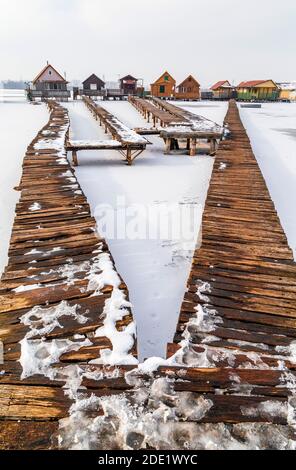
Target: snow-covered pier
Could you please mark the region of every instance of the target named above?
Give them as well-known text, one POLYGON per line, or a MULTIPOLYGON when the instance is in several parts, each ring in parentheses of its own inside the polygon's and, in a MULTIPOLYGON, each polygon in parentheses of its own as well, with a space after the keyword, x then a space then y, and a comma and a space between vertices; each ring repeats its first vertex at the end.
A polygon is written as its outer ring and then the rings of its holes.
POLYGON ((81 382, 80 367, 88 361, 99 363, 103 369, 106 364, 136 364, 135 325, 131 314, 127 288, 115 269, 112 257, 104 240, 97 234, 95 219, 91 217, 89 206, 66 157, 65 144, 69 126, 68 111, 53 101, 49 101, 50 117, 49 121, 29 146, 23 161, 23 174, 18 188, 21 192, 12 232, 9 250, 9 261, 0 282, 0 337, 4 345, 4 363, 0 365, 0 448, 49 448, 52 444, 50 438, 58 428, 58 420, 68 414, 73 388, 81 382))
POLYGON ((229 125, 231 138, 221 142, 217 153, 203 216, 202 244, 194 253, 191 272, 173 342, 169 344, 166 358, 152 357, 138 365, 135 347, 135 328, 128 300, 128 290, 116 270, 106 243, 97 233, 86 199, 66 158, 65 144, 69 125, 67 111, 54 103, 50 103, 51 119, 27 149, 20 186, 21 197, 17 206, 9 253, 9 261, 0 285, 0 329, 4 344, 4 363, 0 368, 0 448, 35 449, 61 448, 66 449, 295 449, 296 375, 296 265, 234 102, 230 102, 225 122, 229 125))
MULTIPOLYGON (((91 98, 83 96, 83 101, 94 116, 96 120, 99 120, 100 125, 105 127, 105 133, 109 132, 115 142, 121 144, 116 148, 116 145, 104 142, 104 146, 109 145, 109 148, 117 149, 123 156, 128 165, 132 165, 133 161, 146 149, 146 145, 150 143, 145 138, 138 134, 133 130, 124 125, 123 123, 104 108, 93 101, 91 98)), ((77 164, 77 158, 76 153, 79 149, 77 146, 73 151, 73 159, 75 164, 77 164)), ((98 149, 107 147, 102 146, 97 146, 98 149)), ((82 150, 86 148, 85 145, 80 147, 82 150)))
POLYGON ((198 147, 202 147, 202 152, 214 155, 217 149, 218 141, 223 136, 223 128, 217 124, 209 120, 166 102, 167 101, 154 98, 152 100, 155 104, 150 101, 141 98, 133 97, 129 97, 129 100, 149 123, 152 118, 153 124, 160 136, 164 140, 165 148, 164 153, 167 154, 174 150, 181 150, 184 141, 185 145, 184 151, 192 156, 196 155, 198 147), (204 145, 205 141, 208 145, 204 145))

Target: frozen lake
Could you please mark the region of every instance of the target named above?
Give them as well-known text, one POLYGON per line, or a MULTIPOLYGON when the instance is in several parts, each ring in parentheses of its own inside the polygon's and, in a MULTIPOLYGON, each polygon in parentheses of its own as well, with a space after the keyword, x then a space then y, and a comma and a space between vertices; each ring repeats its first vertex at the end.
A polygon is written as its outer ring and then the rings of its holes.
POLYGON ((283 227, 288 239, 288 242, 294 253, 294 257, 296 260, 296 103, 263 103, 261 108, 239 108, 241 117, 251 141, 252 147, 279 215, 283 227))
MULTIPOLYGON (((102 205, 110 206, 114 214, 126 212, 128 216, 118 222, 121 228, 129 228, 131 214, 138 212, 138 233, 141 238, 142 228, 157 229, 159 217, 164 222, 170 217, 175 220, 180 220, 180 225, 184 228, 188 220, 192 220, 192 232, 186 241, 183 234, 158 234, 154 237, 137 239, 130 233, 121 234, 117 238, 110 234, 105 234, 117 267, 128 286, 134 314, 137 322, 140 359, 152 356, 164 356, 167 342, 172 340, 191 265, 192 252, 195 246, 199 230, 202 212, 214 160, 210 156, 163 155, 164 142, 158 137, 147 137, 154 145, 147 145, 147 150, 136 159, 132 167, 126 166, 120 159, 120 153, 107 151, 79 152, 78 156, 80 164, 76 171, 78 179, 89 201, 97 221, 99 232, 104 233, 104 220, 100 219, 102 205)), ((67 105, 70 114, 73 139, 104 139, 108 138, 82 102, 74 102, 67 105)), ((129 102, 110 101, 101 104, 130 127, 148 127, 147 123, 129 102)), ((208 118, 206 110, 222 124, 227 106, 224 102, 203 108, 204 114, 208 118)), ((199 106, 192 111, 200 113, 199 106)))

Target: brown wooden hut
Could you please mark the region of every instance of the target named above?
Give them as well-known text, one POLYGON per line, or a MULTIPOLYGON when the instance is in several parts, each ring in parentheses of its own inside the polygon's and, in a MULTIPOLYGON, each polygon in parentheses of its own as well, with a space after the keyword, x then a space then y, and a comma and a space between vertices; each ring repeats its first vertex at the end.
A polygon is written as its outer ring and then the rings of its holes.
POLYGON ((103 90, 105 86, 105 82, 99 78, 96 74, 92 73, 87 79, 82 82, 83 87, 83 91, 99 91, 103 90))
POLYGON ((200 98, 200 85, 195 78, 191 75, 190 74, 187 78, 176 87, 175 97, 176 99, 185 100, 199 100, 200 98))
POLYGON ((173 98, 175 93, 175 88, 176 82, 174 78, 166 71, 155 81, 155 82, 151 84, 151 95, 160 98, 173 98))
POLYGON ((122 91, 124 96, 125 95, 136 95, 137 93, 137 81, 139 80, 131 75, 126 75, 119 80, 120 84, 120 88, 122 91))

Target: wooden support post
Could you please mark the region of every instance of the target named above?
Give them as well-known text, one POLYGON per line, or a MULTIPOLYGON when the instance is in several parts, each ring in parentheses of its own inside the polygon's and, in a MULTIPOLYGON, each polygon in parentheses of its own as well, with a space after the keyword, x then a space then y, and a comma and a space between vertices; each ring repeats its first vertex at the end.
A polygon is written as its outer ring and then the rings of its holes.
POLYGON ((164 154, 168 155, 169 153, 170 155, 171 143, 171 138, 166 138, 165 141, 165 147, 164 154))
POLYGON ((196 138, 192 138, 191 140, 190 151, 190 156, 195 156, 196 154, 196 147, 197 143, 196 138))
POLYGON ((217 143, 215 138, 212 138, 210 141, 210 155, 215 155, 216 151, 216 143, 217 143))
POLYGON ((186 149, 187 149, 189 153, 190 149, 190 140, 188 137, 187 142, 186 149))
POLYGON ((78 165, 77 151, 76 150, 72 150, 72 161, 74 166, 78 166, 78 165))
POLYGON ((129 147, 127 147, 127 163, 129 166, 132 165, 132 161, 131 148, 129 147))

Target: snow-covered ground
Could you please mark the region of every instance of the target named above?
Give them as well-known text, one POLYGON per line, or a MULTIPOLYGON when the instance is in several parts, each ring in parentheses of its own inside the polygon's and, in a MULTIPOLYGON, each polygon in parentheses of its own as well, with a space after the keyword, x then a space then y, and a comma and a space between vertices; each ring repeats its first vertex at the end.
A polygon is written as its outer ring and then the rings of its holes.
POLYGON ((177 101, 169 101, 172 103, 187 110, 189 112, 203 116, 221 125, 223 123, 226 112, 228 108, 228 102, 198 101, 194 101, 190 102, 186 101, 177 101))
POLYGON ((290 246, 294 252, 294 257, 296 260, 296 217, 295 213, 296 203, 296 104, 292 103, 264 103, 261 108, 240 108, 239 103, 240 114, 244 125, 250 138, 252 146, 254 152, 268 186, 271 196, 274 202, 290 246))
MULTIPOLYGON (((139 353, 141 359, 152 356, 164 356, 166 343, 172 340, 190 268, 191 258, 199 230, 202 210, 212 169, 213 159, 207 156, 190 157, 185 155, 163 156, 163 143, 159 137, 147 137, 154 144, 147 146, 146 152, 139 156, 132 167, 126 166, 121 160, 120 154, 115 151, 87 151, 78 153, 79 165, 76 170, 77 177, 90 203, 92 211, 96 218, 99 232, 105 234, 118 270, 128 286, 134 314, 137 322, 139 353), (158 217, 162 222, 161 227, 165 232, 167 219, 173 223, 181 218, 180 224, 183 229, 188 228, 187 221, 192 220, 192 231, 184 242, 184 233, 161 233, 155 236, 155 230, 159 229, 158 217), (106 233, 106 225, 110 228, 112 224, 111 219, 115 216, 120 219, 117 224, 117 228, 126 228, 128 233, 119 233, 117 237, 110 233, 106 233), (107 225, 103 217, 104 203, 110 214, 107 225), (149 229, 151 235, 146 237, 149 229)), ((70 114, 73 139, 104 139, 109 138, 80 101, 67 104, 70 114)), ((130 127, 148 127, 147 123, 137 111, 127 102, 104 102, 103 106, 130 127)), ((195 104, 189 110, 210 118, 222 124, 227 106, 223 103, 210 103, 206 106, 195 104)), ((185 103, 189 106, 194 103, 185 103)))
POLYGON ((18 199, 19 195, 13 188, 18 185, 22 169, 22 162, 27 146, 41 127, 45 124, 48 118, 48 113, 44 105, 36 106, 31 105, 26 102, 23 91, 19 90, 0 90, 0 144, 1 160, 0 185, 0 274, 5 267, 7 260, 7 254, 12 224, 14 219, 15 205, 18 199))

